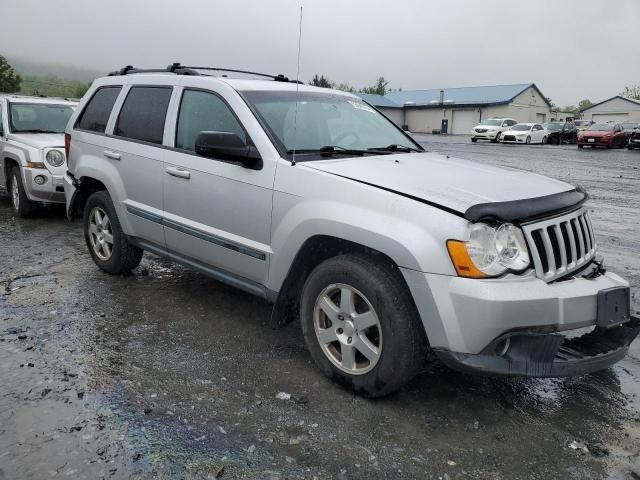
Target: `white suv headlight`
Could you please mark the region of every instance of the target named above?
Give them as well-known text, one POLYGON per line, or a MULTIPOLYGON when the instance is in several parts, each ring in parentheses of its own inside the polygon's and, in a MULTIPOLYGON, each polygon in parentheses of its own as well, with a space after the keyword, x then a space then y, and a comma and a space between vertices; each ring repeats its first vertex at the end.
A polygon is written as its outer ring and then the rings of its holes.
POLYGON ((458 275, 467 277, 476 278, 490 277, 500 275, 508 271, 522 271, 530 265, 530 257, 524 236, 520 228, 508 223, 503 224, 496 228, 483 223, 476 223, 471 226, 470 237, 467 242, 451 240, 446 244, 458 275))
POLYGON ((64 154, 61 152, 57 150, 49 150, 46 155, 46 159, 47 163, 48 163, 54 167, 59 167, 64 163, 65 159, 64 154))

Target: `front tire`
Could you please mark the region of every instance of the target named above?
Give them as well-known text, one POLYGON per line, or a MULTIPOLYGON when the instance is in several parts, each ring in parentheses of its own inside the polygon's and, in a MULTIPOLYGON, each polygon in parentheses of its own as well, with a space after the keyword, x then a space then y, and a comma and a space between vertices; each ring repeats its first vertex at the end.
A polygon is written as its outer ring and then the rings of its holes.
POLYGON ((471 140, 474 144, 475 143, 477 142, 477 138, 471 138, 471 140))
POLYGON ((22 179, 19 167, 14 166, 11 172, 9 184, 9 192, 11 200, 11 204, 15 215, 20 218, 25 218, 30 216, 33 212, 35 205, 27 196, 22 179))
POLYGON ((541 145, 546 145, 547 141, 547 137, 545 136, 542 138, 541 145))
POLYGON ((584 148, 584 145, 580 144, 577 145, 578 149, 580 149, 584 148))
POLYGON ((527 136, 525 143, 528 145, 530 145, 531 141, 531 137, 529 136, 527 136))
POLYGON ((314 269, 305 282, 301 300, 301 321, 304 338, 311 355, 322 372, 337 383, 365 397, 381 397, 395 392, 412 379, 423 365, 426 346, 424 331, 417 310, 397 268, 363 255, 342 255, 325 261, 314 269))
POLYGON ((88 198, 84 211, 83 222, 85 239, 90 253, 97 266, 104 271, 111 274, 127 273, 138 266, 143 256, 143 250, 129 243, 120 225, 112 200, 106 191, 99 191, 94 193, 88 198))

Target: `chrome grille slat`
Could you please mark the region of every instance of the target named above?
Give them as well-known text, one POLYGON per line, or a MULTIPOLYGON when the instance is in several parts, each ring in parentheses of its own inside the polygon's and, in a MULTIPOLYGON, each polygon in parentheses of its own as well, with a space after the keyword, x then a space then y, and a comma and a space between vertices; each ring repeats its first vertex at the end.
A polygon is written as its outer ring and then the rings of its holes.
POLYGON ((564 215, 528 224, 522 226, 536 273, 538 277, 548 282, 552 281, 575 270, 589 262, 595 255, 597 247, 593 227, 587 212, 583 208, 564 215))

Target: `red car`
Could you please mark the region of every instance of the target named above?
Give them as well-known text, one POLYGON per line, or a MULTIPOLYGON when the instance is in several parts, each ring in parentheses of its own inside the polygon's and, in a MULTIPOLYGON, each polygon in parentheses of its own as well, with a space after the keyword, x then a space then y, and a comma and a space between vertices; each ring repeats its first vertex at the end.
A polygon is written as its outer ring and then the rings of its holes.
POLYGON ((583 148, 585 145, 593 147, 602 146, 609 148, 616 146, 623 149, 628 143, 628 133, 626 133, 620 124, 594 124, 587 129, 578 133, 577 143, 579 148, 583 148))

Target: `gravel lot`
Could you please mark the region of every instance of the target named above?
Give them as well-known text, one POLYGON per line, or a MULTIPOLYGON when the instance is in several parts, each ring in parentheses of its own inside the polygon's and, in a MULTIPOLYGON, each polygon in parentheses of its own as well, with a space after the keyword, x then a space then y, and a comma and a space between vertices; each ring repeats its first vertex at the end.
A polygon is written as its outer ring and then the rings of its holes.
MULTIPOLYGON (((640 466, 640 342, 635 343, 629 356, 612 369, 584 377, 561 380, 496 380, 453 373, 434 362, 410 385, 396 396, 377 401, 365 401, 331 384, 317 371, 306 351, 297 324, 274 330, 269 323, 269 305, 204 276, 148 255, 133 275, 115 277, 102 274, 89 258, 78 224, 68 223, 61 208, 46 209, 33 219, 16 221, 10 212, 8 198, 0 197, 0 479, 86 478, 373 479, 383 478, 466 479, 630 478, 630 472, 640 466)), ((466 138, 417 137, 430 150, 492 164, 533 171, 585 186, 590 193, 593 221, 607 266, 632 282, 633 311, 640 311, 640 153, 623 150, 578 150, 573 146, 536 146, 473 144, 466 138)))

